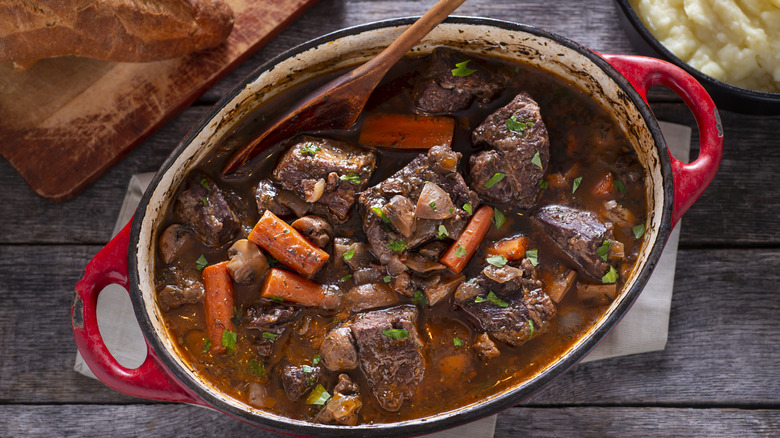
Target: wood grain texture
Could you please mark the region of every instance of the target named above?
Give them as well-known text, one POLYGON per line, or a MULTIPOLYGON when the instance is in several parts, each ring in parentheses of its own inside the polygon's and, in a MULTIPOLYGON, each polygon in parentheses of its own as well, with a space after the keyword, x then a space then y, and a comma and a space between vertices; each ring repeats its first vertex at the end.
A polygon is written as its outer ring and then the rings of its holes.
POLYGON ((228 40, 219 47, 164 61, 145 63, 114 63, 74 57, 62 57, 43 60, 27 71, 15 74, 9 64, 0 65, 0 134, 5 139, 0 145, 0 152, 23 177, 35 192, 49 201, 62 201, 72 198, 124 156, 142 140, 195 100, 201 93, 289 23, 316 0, 227 0, 235 13, 235 26, 228 40))

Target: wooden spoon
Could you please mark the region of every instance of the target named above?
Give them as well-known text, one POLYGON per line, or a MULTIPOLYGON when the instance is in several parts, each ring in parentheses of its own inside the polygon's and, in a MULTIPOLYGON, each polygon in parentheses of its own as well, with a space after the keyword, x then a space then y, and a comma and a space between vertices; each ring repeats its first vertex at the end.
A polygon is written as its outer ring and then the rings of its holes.
POLYGON ((294 108, 275 121, 272 125, 231 156, 222 171, 223 175, 233 172, 262 150, 257 147, 265 142, 274 142, 300 131, 327 129, 345 129, 353 125, 362 111, 371 93, 392 66, 408 51, 466 0, 440 0, 396 40, 373 59, 353 70, 331 81, 308 95, 294 108))

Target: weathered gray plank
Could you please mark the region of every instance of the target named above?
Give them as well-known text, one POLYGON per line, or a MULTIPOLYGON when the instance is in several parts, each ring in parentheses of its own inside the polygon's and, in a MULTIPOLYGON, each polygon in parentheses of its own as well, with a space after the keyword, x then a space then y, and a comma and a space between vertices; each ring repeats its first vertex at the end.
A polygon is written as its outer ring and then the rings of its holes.
MULTIPOLYGON (((774 435, 780 427, 780 410, 699 409, 611 407, 607 408, 568 407, 564 408, 511 408, 498 415, 495 438, 527 436, 546 437, 676 436, 726 437, 738 432, 740 437, 762 437, 774 435)), ((250 436, 268 438, 286 436, 248 425, 218 412, 192 406, 158 405, 9 405, 3 408, 4 423, 0 428, 0 434, 7 436, 44 437, 54 436, 113 437, 155 436, 159 438, 189 436, 250 436)))
MULTIPOLYGON (((768 407, 780 405, 780 326, 780 295, 776 292, 780 279, 780 250, 684 250, 679 253, 668 346, 664 351, 578 365, 525 403, 535 406, 642 404, 648 406, 669 405, 739 407, 768 407)), ((3 246, 0 252, 0 341, 0 403, 87 403, 110 402, 131 403, 140 401, 122 396, 98 383, 72 371, 75 349, 68 318, 73 287, 86 263, 99 248, 92 246, 3 246)))

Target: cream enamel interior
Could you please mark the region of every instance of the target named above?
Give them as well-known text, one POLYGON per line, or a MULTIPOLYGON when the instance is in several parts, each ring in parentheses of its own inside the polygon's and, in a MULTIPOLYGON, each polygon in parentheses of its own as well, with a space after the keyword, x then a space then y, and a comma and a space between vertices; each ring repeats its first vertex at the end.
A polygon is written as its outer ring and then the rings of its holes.
MULTIPOLYGON (((154 256, 156 232, 174 193, 189 172, 238 125, 245 116, 285 89, 328 71, 364 62, 391 42, 403 31, 404 27, 389 27, 364 32, 320 45, 285 60, 259 75, 218 112, 185 148, 155 187, 145 211, 136 214, 144 214, 136 250, 141 291, 146 312, 158 337, 169 351, 176 352, 176 347, 168 335, 154 297, 154 256)), ((568 79, 587 91, 614 115, 633 142, 646 173, 648 209, 647 233, 637 265, 624 289, 630 288, 637 280, 637 275, 649 258, 651 248, 658 238, 663 211, 664 197, 660 160, 651 134, 640 114, 620 89, 600 68, 578 52, 548 39, 531 34, 484 25, 448 23, 439 26, 415 48, 415 52, 427 53, 435 46, 449 45, 465 52, 503 57, 529 63, 568 79)), ((194 372, 177 354, 172 354, 178 366, 217 398, 238 409, 274 418, 282 418, 252 408, 222 394, 194 372)), ((627 296, 622 293, 608 310, 609 315, 627 296)), ((606 321, 603 316, 589 332, 594 331, 606 321)), ((584 342, 583 338, 570 348, 574 349, 584 342)), ((455 411, 433 417, 452 415, 455 411)), ((298 421, 283 419, 294 424, 298 421)))

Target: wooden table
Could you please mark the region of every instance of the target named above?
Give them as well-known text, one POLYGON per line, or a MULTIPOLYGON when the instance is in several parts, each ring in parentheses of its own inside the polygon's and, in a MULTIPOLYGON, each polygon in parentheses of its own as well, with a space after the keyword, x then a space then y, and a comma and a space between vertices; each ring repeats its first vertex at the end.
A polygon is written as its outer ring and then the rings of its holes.
MULTIPOLYGON (((683 219, 668 343, 664 351, 581 364, 520 405, 499 414, 495 436, 721 436, 764 436, 780 434, 780 220, 780 117, 760 117, 721 112, 726 137, 724 159, 717 178, 683 219)), ((421 14, 434 0, 323 0, 138 148, 76 199, 63 204, 51 204, 37 197, 5 161, 0 166, 0 436, 272 436, 216 412, 184 405, 157 403, 124 396, 73 371, 75 352, 69 317, 74 287, 85 265, 108 240, 131 174, 155 171, 186 132, 231 87, 260 64, 288 48, 324 33, 379 19, 421 14)), ((547 2, 542 0, 469 0, 457 14, 496 18, 530 24, 562 35, 603 53, 635 53, 620 26, 616 5, 610 1, 547 2)), ((679 99, 669 93, 656 93, 651 104, 659 119, 696 127, 692 116, 679 99)), ((698 138, 695 134, 692 156, 696 155, 698 138)))

